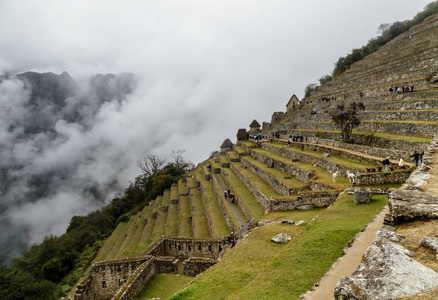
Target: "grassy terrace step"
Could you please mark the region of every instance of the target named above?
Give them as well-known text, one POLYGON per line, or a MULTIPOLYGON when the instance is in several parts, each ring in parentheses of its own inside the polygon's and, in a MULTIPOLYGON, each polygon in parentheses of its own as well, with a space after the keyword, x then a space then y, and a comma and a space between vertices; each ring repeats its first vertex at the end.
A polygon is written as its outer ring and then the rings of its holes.
POLYGON ((145 226, 144 223, 145 215, 146 215, 148 211, 148 207, 145 207, 142 212, 138 213, 130 219, 135 227, 136 228, 132 228, 127 238, 128 240, 125 246, 121 255, 118 255, 119 258, 126 257, 132 257, 136 255, 140 251, 137 251, 137 245, 138 245, 142 235, 145 226))
POLYGON ((201 168, 203 177, 205 178, 203 179, 209 180, 211 175, 211 171, 207 168, 207 165, 203 165, 201 168))
POLYGON ((143 251, 150 245, 152 232, 154 228, 156 219, 152 218, 152 216, 154 209, 154 204, 155 200, 150 202, 145 212, 144 219, 148 219, 147 223, 143 228, 142 234, 140 239, 137 245, 136 253, 140 253, 143 251))
POLYGON ((191 214, 191 208, 190 203, 189 196, 180 196, 179 203, 179 215, 178 232, 178 236, 188 237, 192 237, 193 233, 192 222, 190 218, 191 214))
POLYGON ((239 154, 233 151, 228 151, 227 153, 226 151, 226 155, 229 161, 239 161, 240 159, 240 158, 239 154))
POLYGON ((179 181, 178 184, 175 184, 171 186, 171 190, 170 203, 176 204, 179 200, 179 181))
POLYGON ((224 168, 229 167, 230 160, 229 162, 229 159, 225 156, 227 155, 222 154, 218 156, 220 165, 224 168))
POLYGON ((246 151, 243 147, 236 146, 235 148, 234 146, 234 150, 235 152, 239 157, 242 156, 248 155, 246 151))
POLYGON ((368 205, 355 205, 353 199, 353 195, 343 194, 331 207, 323 210, 281 212, 275 212, 276 219, 288 218, 295 220, 304 220, 308 222, 318 214, 318 218, 309 225, 303 226, 293 226, 277 223, 260 227, 226 254, 220 262, 206 271, 183 290, 170 299, 296 299, 311 288, 322 277, 341 254, 343 249, 347 244, 375 215, 386 203, 384 196, 373 197, 374 201, 368 205), (292 236, 292 241, 287 244, 275 244, 270 242, 270 238, 279 232, 285 232, 292 236))
POLYGON ((179 180, 178 185, 178 195, 181 196, 188 195, 188 189, 187 182, 183 182, 182 180, 179 180))
POLYGON ((167 221, 166 219, 165 234, 167 236, 178 236, 178 225, 179 221, 178 208, 179 210, 178 204, 170 204, 168 214, 167 221))
POLYGON ((284 145, 279 143, 271 143, 273 144, 269 144, 269 145, 285 151, 288 151, 302 154, 317 158, 324 159, 335 164, 344 166, 352 168, 357 170, 362 171, 368 167, 376 167, 376 165, 358 162, 339 157, 330 156, 326 158, 322 158, 323 153, 315 151, 308 149, 304 149, 303 152, 300 148, 290 147, 284 147, 284 145))
POLYGON ((219 238, 224 236, 230 233, 230 231, 223 215, 219 204, 216 198, 213 187, 210 181, 200 180, 201 195, 207 215, 210 226, 212 237, 219 238))
POLYGON ((166 189, 163 194, 162 205, 170 205, 171 193, 170 189, 166 189))
POLYGON ((224 184, 224 180, 220 174, 215 174, 212 178, 213 189, 215 189, 218 200, 224 215, 228 216, 229 223, 228 225, 233 228, 235 232, 238 232, 241 226, 247 222, 247 219, 238 206, 231 207, 232 204, 225 198, 223 192, 225 188, 224 184))
MULTIPOLYGON (((163 205, 159 206, 155 206, 154 209, 154 213, 158 213, 155 224, 152 234, 151 238, 151 242, 156 240, 161 236, 165 234, 165 227, 168 214, 168 212, 166 212, 162 211, 162 207, 163 205)), ((161 201, 164 201, 164 197, 162 197, 161 201)), ((169 192, 169 200, 170 198, 170 190, 169 192)), ((156 198, 160 198, 160 196, 156 198)))
MULTIPOLYGON (((123 240, 129 223, 121 222, 113 232, 110 237, 109 237, 105 240, 103 245, 96 256, 92 263, 98 262, 100 261, 109 260, 114 258, 114 255, 111 254, 112 251, 115 252, 117 248, 116 248, 123 240)), ((90 264, 90 268, 91 266, 93 264, 90 264)))
POLYGON ((192 222, 194 237, 198 237, 207 238, 211 237, 211 234, 209 226, 207 217, 205 214, 205 208, 201 196, 199 189, 190 189, 190 198, 192 215, 192 222))
POLYGON ((332 174, 322 167, 316 166, 314 164, 298 161, 300 162, 291 162, 291 160, 275 153, 259 148, 255 148, 253 151, 281 162, 287 164, 291 165, 302 170, 306 173, 313 170, 317 174, 315 178, 312 178, 312 180, 323 183, 324 185, 329 186, 336 190, 343 189, 347 186, 349 182, 345 177, 338 176, 336 183, 333 183, 332 174))
MULTIPOLYGON (((296 193, 302 190, 310 189, 308 184, 303 182, 296 178, 288 175, 277 169, 273 168, 268 168, 266 164, 264 164, 257 160, 251 157, 242 157, 242 163, 247 166, 250 165, 258 169, 271 176, 280 182, 285 186, 289 187, 292 191, 296 193)), ((275 189, 274 185, 272 183, 271 186, 275 189)), ((283 193, 281 191, 277 190, 279 193, 283 193)), ((288 194, 287 194, 283 196, 288 196, 288 194)))
MULTIPOLYGON (((432 141, 432 139, 433 138, 410 135, 406 135, 398 134, 383 132, 376 132, 375 131, 374 136, 388 139, 405 141, 410 142, 423 142, 428 143, 432 141)), ((303 132, 303 134, 307 134, 309 136, 314 136, 317 131, 321 133, 331 133, 340 134, 340 130, 328 130, 306 129, 292 129, 289 131, 303 132)), ((370 132, 354 131, 353 134, 357 134, 364 135, 368 134, 370 132)))
POLYGON ((235 195, 238 200, 237 202, 243 212, 247 212, 245 214, 248 219, 254 218, 255 219, 260 219, 264 214, 264 210, 262 206, 256 201, 254 197, 246 186, 243 182, 239 180, 234 171, 230 169, 223 169, 222 174, 225 179, 228 183, 230 190, 234 192, 235 195))
POLYGON ((280 199, 284 197, 274 189, 265 181, 259 177, 251 171, 247 169, 245 165, 244 165, 240 162, 233 162, 232 165, 241 172, 242 175, 248 180, 263 194, 267 197, 270 198, 270 197, 280 199))

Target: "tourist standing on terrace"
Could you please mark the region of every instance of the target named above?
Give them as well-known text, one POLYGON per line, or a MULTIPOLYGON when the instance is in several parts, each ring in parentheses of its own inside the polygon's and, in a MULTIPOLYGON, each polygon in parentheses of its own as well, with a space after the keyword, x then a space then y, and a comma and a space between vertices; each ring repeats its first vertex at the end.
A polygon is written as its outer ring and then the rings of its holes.
POLYGON ((409 157, 413 157, 414 159, 415 165, 417 168, 420 160, 421 159, 422 159, 423 154, 424 156, 424 150, 421 154, 419 153, 417 152, 419 151, 415 151, 415 153, 409 157))
POLYGON ((389 166, 390 164, 389 157, 386 157, 386 159, 382 161, 382 164, 385 165, 385 171, 389 171, 389 166))

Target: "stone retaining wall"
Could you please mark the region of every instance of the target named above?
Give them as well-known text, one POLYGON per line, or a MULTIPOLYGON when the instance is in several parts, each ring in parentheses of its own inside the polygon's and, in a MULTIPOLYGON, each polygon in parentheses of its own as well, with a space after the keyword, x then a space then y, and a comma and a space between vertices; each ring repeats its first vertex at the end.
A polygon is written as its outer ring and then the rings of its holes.
POLYGON ((189 258, 183 262, 183 272, 185 276, 190 276, 194 277, 198 275, 217 263, 217 261, 215 260, 210 260, 195 258, 189 258))
POLYGON ((307 154, 303 152, 297 152, 288 150, 288 148, 279 148, 268 143, 262 144, 262 149, 267 150, 288 158, 295 159, 313 164, 321 167, 327 170, 332 173, 337 171, 340 176, 347 178, 347 171, 351 173, 355 173, 359 170, 353 168, 331 162, 322 158, 312 156, 307 154))
POLYGON ((408 178, 412 170, 403 170, 401 171, 385 172, 357 174, 355 178, 356 185, 365 185, 388 184, 401 184, 405 182, 408 178))
POLYGON ((253 185, 252 182, 247 179, 236 166, 232 164, 230 167, 235 173, 239 180, 243 182, 250 191, 253 196, 254 196, 255 200, 261 204, 264 209, 269 211, 270 210, 270 206, 269 201, 265 195, 258 190, 258 188, 253 185))
POLYGON ((271 206, 270 209, 271 211, 284 210, 292 210, 304 205, 310 205, 314 207, 314 208, 327 207, 333 203, 339 195, 339 192, 315 192, 311 193, 300 194, 295 200, 287 199, 271 199, 270 202, 271 206))
POLYGON ((308 182, 312 190, 331 190, 332 187, 316 181, 311 180, 313 174, 301 169, 290 164, 287 164, 281 161, 258 152, 253 150, 250 155, 262 163, 266 163, 271 159, 274 163, 274 168, 279 170, 286 174, 290 175, 294 177, 303 182, 308 182))
POLYGON ((308 190, 310 186, 292 187, 284 183, 274 176, 270 174, 262 169, 254 165, 246 159, 242 158, 241 162, 245 166, 259 177, 264 180, 273 188, 279 193, 285 196, 289 196, 297 193, 301 191, 308 190))
MULTIPOLYGON (((244 201, 238 201, 240 200, 236 198, 237 201, 236 202, 239 206, 241 210, 247 219, 249 220, 253 219, 253 218, 246 208, 244 204, 243 205, 244 201)), ((237 198, 236 192, 233 190, 232 186, 233 186, 229 179, 228 180, 228 176, 225 175, 223 171, 221 171, 221 175, 222 175, 229 188, 232 193, 233 191, 237 198)))
POLYGON ((135 273, 131 278, 117 293, 111 300, 128 300, 132 299, 137 296, 140 291, 141 291, 149 280, 155 273, 155 265, 153 261, 147 261, 139 267, 135 273))
POLYGON ((234 218, 233 214, 224 204, 222 200, 223 195, 222 192, 225 188, 221 186, 217 186, 219 185, 217 178, 212 178, 211 181, 212 183, 215 196, 218 202, 228 227, 230 231, 238 232, 238 228, 234 228, 235 226, 233 225, 232 218, 234 218))

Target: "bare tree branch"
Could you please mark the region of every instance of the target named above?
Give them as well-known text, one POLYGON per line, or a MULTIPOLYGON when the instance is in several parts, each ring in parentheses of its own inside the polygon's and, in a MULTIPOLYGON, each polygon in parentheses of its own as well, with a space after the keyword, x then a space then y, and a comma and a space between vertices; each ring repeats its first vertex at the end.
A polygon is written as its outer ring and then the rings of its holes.
POLYGON ((161 168, 161 167, 165 162, 165 160, 161 159, 158 157, 154 155, 148 155, 144 157, 143 158, 143 159, 137 161, 137 165, 147 177, 150 177, 156 174, 161 168))

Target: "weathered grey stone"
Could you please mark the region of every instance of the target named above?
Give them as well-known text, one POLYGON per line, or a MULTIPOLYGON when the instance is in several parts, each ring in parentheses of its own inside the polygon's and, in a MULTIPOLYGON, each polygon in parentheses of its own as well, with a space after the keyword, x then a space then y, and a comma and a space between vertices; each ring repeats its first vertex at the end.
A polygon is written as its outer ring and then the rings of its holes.
POLYGON ((296 207, 297 210, 310 210, 314 208, 314 206, 312 205, 304 205, 296 207))
POLYGON ((390 189, 387 196, 390 212, 386 218, 385 216, 385 222, 393 225, 402 221, 411 220, 418 218, 423 218, 438 219, 438 195, 426 192, 416 190, 390 189))
POLYGON ((438 254, 438 238, 427 237, 423 237, 421 241, 421 245, 424 247, 433 251, 435 251, 436 254, 438 254))
POLYGON ((354 192, 354 202, 357 204, 366 204, 371 203, 373 194, 371 190, 370 189, 362 188, 356 188, 354 192))
POLYGON ((330 153, 324 153, 322 156, 322 158, 326 158, 330 156, 330 153))
POLYGON ((412 255, 409 250, 397 243, 402 240, 403 236, 396 233, 394 228, 389 226, 385 226, 378 231, 372 245, 368 249, 363 257, 362 262, 350 277, 341 278, 335 288, 335 299, 339 300, 344 299, 377 299, 381 300, 386 299, 393 299, 406 296, 413 295, 433 289, 438 288, 438 274, 432 270, 411 259, 408 255, 412 255))
POLYGON ((279 243, 286 243, 290 241, 291 240, 291 236, 285 233, 281 233, 279 234, 278 234, 272 238, 271 239, 272 242, 279 243))
POLYGON ((301 220, 297 222, 296 221, 295 225, 298 226, 306 225, 306 222, 303 220, 301 220))

